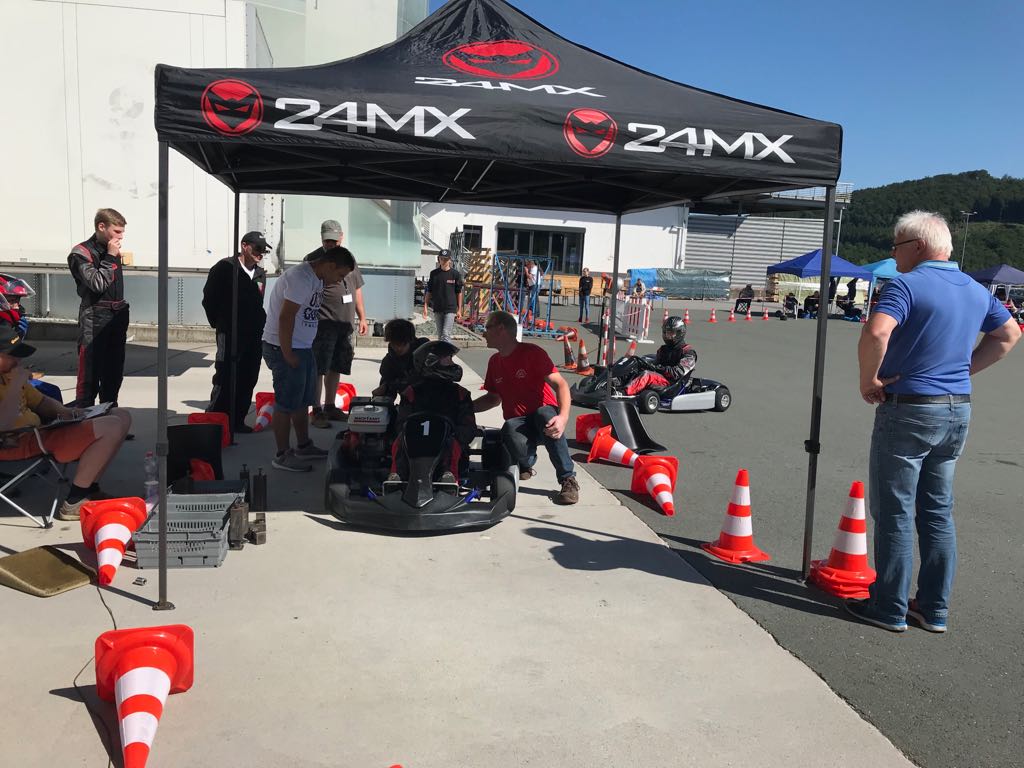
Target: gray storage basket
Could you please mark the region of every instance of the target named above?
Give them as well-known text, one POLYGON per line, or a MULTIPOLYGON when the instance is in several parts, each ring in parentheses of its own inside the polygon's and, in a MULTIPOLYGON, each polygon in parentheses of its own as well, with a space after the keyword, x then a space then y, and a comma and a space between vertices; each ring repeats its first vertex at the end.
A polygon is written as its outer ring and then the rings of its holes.
MULTIPOLYGON (((217 567, 222 564, 228 551, 227 527, 226 523, 215 539, 196 540, 194 533, 168 534, 167 541, 167 568, 179 568, 217 567)), ((159 568, 159 538, 157 534, 144 533, 140 531, 134 535, 135 547, 137 558, 137 567, 141 569, 159 568)))
MULTIPOLYGON (((214 494, 167 494, 167 534, 189 534, 193 539, 211 541, 217 540, 228 521, 228 510, 242 494, 236 493, 218 493, 214 494)), ((158 514, 154 511, 137 533, 157 535, 159 529, 158 514)))

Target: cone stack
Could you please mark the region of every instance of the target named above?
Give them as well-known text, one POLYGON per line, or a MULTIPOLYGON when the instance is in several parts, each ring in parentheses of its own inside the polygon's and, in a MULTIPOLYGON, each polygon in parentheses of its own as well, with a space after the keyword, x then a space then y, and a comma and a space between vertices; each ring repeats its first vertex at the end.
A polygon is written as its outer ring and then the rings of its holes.
POLYGON ((702 544, 704 550, 721 559, 731 563, 757 562, 770 560, 770 556, 756 546, 752 532, 751 509, 749 487, 749 477, 747 469, 740 469, 737 475, 733 492, 722 527, 719 540, 702 544))
POLYGON ((811 561, 809 580, 824 591, 842 598, 863 599, 869 597, 869 585, 875 581, 876 573, 869 567, 867 553, 866 520, 863 482, 855 481, 851 487, 846 511, 842 517, 828 560, 811 561))
POLYGON ((80 513, 80 525, 84 543, 91 550, 97 552, 98 580, 101 585, 110 585, 122 561, 126 546, 134 533, 147 519, 146 505, 144 499, 131 497, 88 502, 82 505, 80 513))

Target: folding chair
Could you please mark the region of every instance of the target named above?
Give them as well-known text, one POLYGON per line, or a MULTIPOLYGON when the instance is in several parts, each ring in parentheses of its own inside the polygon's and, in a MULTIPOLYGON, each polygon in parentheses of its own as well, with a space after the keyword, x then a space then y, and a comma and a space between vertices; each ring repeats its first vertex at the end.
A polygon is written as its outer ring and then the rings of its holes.
MULTIPOLYGON (((0 488, 0 500, 6 503, 44 528, 51 528, 57 507, 62 495, 63 486, 69 483, 64 471, 65 465, 58 463, 54 457, 45 447, 38 429, 33 429, 32 433, 40 450, 40 455, 23 460, 30 462, 28 467, 12 477, 6 474, 2 477, 11 477, 0 488), (57 476, 53 498, 49 513, 42 521, 11 499, 17 492, 18 486, 24 481, 32 477, 42 478, 52 470, 57 476)), ((20 435, 24 432, 6 433, 6 436, 20 435)))

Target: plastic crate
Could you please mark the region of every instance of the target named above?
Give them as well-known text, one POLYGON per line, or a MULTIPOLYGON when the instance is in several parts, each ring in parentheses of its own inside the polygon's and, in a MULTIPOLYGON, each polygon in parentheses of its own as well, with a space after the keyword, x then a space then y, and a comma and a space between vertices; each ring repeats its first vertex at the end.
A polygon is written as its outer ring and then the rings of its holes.
MULTIPOLYGON (((169 535, 186 534, 193 534, 193 538, 211 541, 219 538, 220 532, 227 526, 229 509, 242 494, 233 492, 228 493, 194 494, 169 494, 167 498, 167 531, 169 535)), ((156 535, 159 531, 159 520, 155 510, 138 531, 144 535, 156 535)))
MULTIPOLYGON (((225 525, 217 539, 211 540, 195 540, 190 533, 172 535, 168 533, 167 544, 167 568, 190 568, 217 567, 222 564, 228 551, 227 529, 225 525)), ((138 569, 159 568, 159 536, 137 532, 134 537, 138 569)))

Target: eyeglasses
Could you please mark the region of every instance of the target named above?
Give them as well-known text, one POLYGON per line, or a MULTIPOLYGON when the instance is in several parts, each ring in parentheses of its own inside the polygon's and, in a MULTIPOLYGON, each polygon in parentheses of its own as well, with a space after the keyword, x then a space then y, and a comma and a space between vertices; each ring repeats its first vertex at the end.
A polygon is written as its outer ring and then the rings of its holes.
POLYGON ((920 238, 914 238, 906 240, 896 243, 894 243, 891 248, 891 253, 897 249, 901 246, 912 242, 916 242, 920 240, 920 238))

